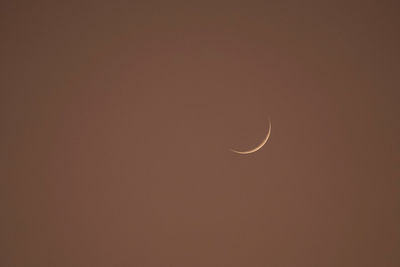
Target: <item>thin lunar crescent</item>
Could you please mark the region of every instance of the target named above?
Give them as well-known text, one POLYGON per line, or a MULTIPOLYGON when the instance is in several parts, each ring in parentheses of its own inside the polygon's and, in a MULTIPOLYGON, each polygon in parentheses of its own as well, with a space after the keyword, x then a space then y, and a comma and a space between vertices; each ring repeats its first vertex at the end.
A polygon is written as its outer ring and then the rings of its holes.
POLYGON ((265 145, 269 138, 271 133, 271 123, 269 119, 269 127, 268 132, 266 136, 262 142, 256 147, 253 149, 246 151, 239 151, 231 149, 232 152, 240 154, 248 154, 253 153, 257 151, 263 147, 265 145))

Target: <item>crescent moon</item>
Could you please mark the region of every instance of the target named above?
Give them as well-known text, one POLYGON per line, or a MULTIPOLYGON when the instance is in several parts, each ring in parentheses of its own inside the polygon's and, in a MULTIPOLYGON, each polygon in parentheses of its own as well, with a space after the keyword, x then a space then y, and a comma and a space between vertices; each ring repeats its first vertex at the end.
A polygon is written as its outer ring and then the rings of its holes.
POLYGON ((232 152, 240 154, 248 154, 253 153, 257 151, 263 147, 267 142, 270 136, 271 132, 271 122, 272 121, 268 120, 269 124, 269 128, 266 136, 260 144, 256 147, 250 150, 246 151, 239 151, 231 149, 232 152))

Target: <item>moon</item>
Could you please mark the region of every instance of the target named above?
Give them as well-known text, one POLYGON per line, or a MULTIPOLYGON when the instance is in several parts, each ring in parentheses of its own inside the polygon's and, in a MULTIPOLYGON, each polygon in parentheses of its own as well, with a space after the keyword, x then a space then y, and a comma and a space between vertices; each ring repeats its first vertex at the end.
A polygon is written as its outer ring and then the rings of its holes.
POLYGON ((271 133, 271 121, 268 119, 269 126, 268 131, 266 136, 260 144, 256 147, 250 150, 246 151, 239 151, 231 149, 232 152, 240 154, 250 154, 255 152, 262 148, 265 145, 269 138, 271 133))

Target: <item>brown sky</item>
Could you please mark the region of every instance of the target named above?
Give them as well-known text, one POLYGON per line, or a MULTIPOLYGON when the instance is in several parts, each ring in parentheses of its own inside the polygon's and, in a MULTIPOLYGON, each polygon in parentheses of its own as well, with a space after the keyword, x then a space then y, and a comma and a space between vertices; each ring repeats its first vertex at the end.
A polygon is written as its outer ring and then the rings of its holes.
POLYGON ((129 266, 146 267, 247 266, 251 267, 400 266, 399 78, 400 65, 398 3, 386 1, 285 1, 249 3, 215 2, 173 3, 95 1, 91 3, 63 1, 13 1, 2 5, 0 13, 0 122, 0 266, 129 266), (266 134, 268 117, 272 120, 271 138, 259 152, 245 156, 230 153, 229 148, 244 149, 255 147, 266 134))

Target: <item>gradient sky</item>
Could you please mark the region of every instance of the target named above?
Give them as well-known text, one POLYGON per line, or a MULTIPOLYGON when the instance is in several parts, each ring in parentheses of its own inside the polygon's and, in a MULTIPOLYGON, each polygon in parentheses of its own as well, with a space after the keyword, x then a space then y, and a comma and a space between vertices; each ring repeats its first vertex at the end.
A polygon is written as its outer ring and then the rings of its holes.
POLYGON ((144 267, 247 266, 252 267, 371 266, 400 267, 399 95, 400 75, 399 5, 394 1, 323 1, 209 2, 126 2, 13 1, 3 4, 0 13, 1 58, 0 97, 1 134, 0 143, 0 266, 137 266, 144 267), (269 117, 272 123, 271 138, 262 149, 250 155, 235 155, 229 149, 246 149, 256 146, 265 136, 269 117))

